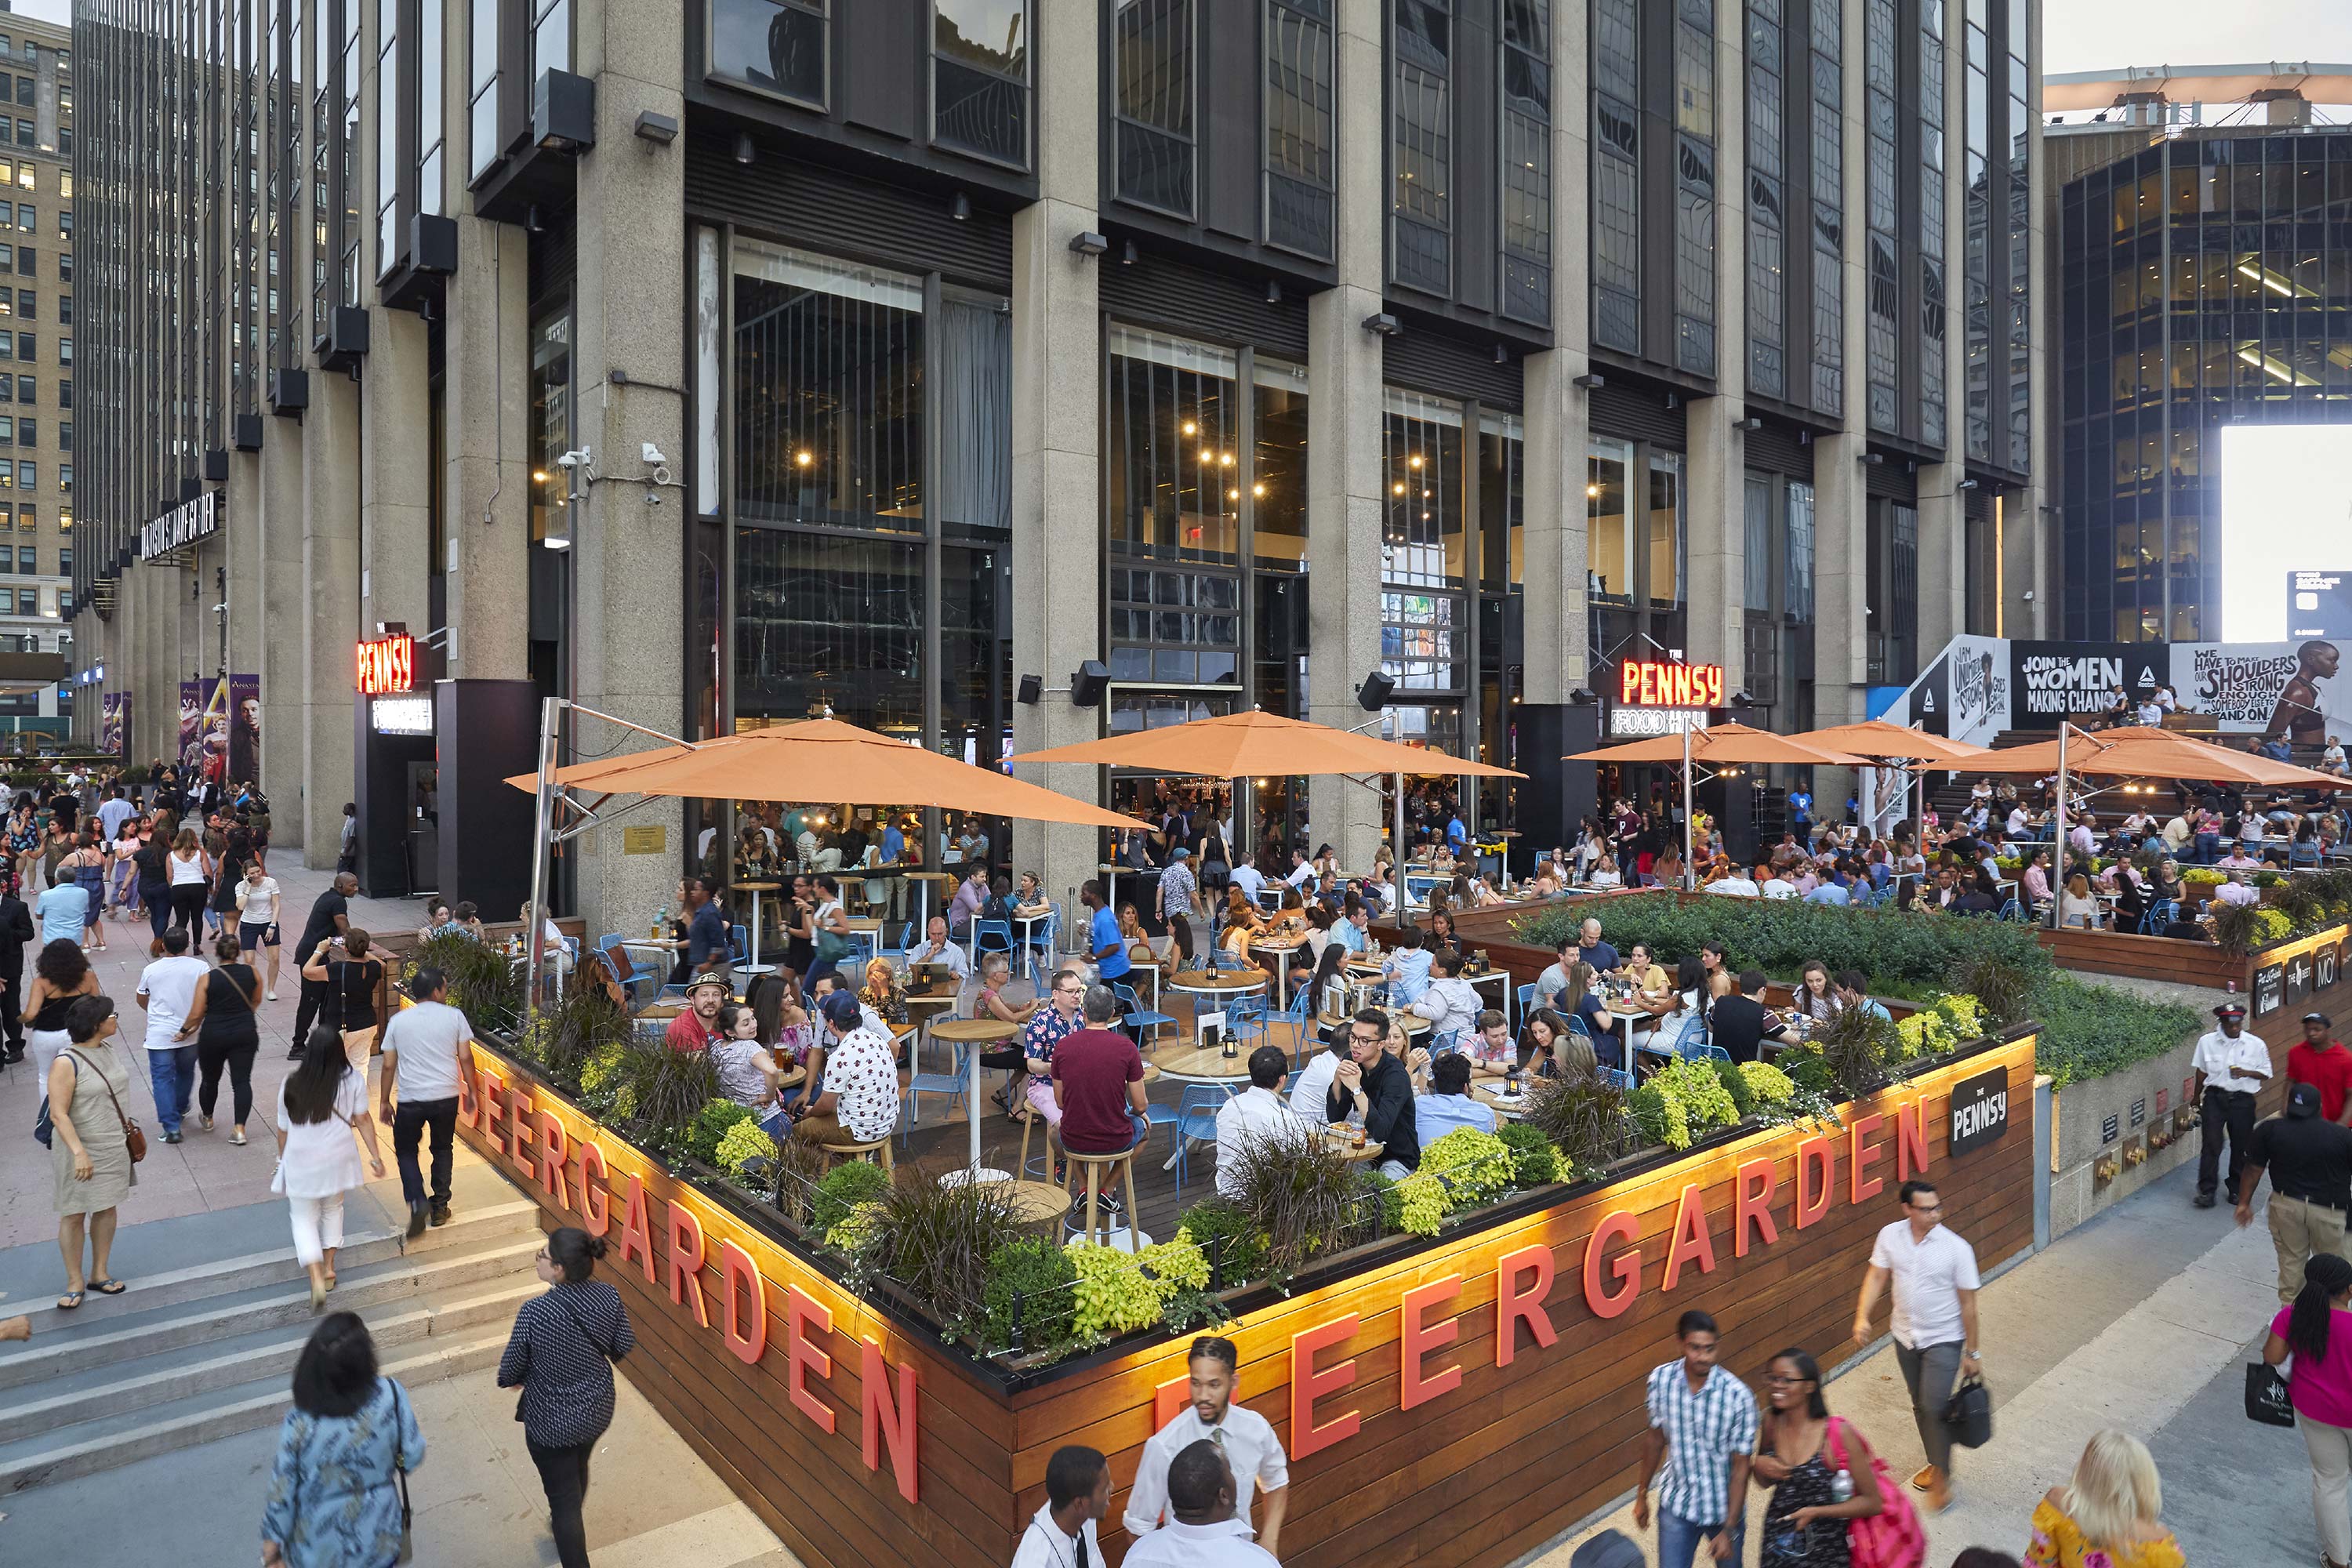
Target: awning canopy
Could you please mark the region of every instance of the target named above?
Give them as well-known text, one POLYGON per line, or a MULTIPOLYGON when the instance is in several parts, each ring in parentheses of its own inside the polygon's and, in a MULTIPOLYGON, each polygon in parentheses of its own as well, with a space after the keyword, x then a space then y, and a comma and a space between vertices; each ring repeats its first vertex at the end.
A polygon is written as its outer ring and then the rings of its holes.
POLYGON ((1333 774, 1435 774, 1517 778, 1526 776, 1513 770, 1361 735, 1329 726, 1251 710, 1015 755, 1014 763, 1081 763, 1115 766, 1163 774, 1223 778, 1333 774))

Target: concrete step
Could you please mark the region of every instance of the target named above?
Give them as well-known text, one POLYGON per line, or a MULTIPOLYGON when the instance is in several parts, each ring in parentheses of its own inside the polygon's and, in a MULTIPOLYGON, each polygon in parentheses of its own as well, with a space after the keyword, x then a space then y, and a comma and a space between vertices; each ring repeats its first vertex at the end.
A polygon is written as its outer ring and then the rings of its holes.
MULTIPOLYGON (((288 1246, 206 1262, 130 1281, 130 1291, 111 1298, 90 1293, 80 1309, 61 1311, 51 1298, 29 1309, 36 1345, 48 1334, 84 1331, 96 1322, 117 1324, 131 1315, 302 1279, 305 1272, 294 1258, 289 1232, 288 1246)), ((427 1230, 413 1244, 399 1231, 350 1235, 338 1257, 339 1272, 346 1273, 388 1260, 471 1246, 486 1236, 538 1234, 534 1203, 520 1200, 457 1209, 446 1226, 427 1230)), ((0 1363, 0 1387, 7 1386, 5 1363, 0 1363)))
MULTIPOLYGON (((0 1496, 90 1474, 267 1426, 280 1420, 292 1403, 285 1376, 277 1374, 0 1443, 0 1496)), ((398 1358, 387 1358, 380 1370, 411 1388, 495 1366, 509 1336, 503 1322, 488 1333, 428 1338, 398 1358)))
MULTIPOLYGON (((303 1326, 260 1329, 204 1342, 193 1351, 162 1351, 106 1363, 52 1378, 25 1391, 28 1398, 0 1404, 0 1430, 16 1439, 262 1380, 287 1381, 310 1336, 307 1290, 301 1302, 303 1326)), ((520 1305, 543 1289, 534 1276, 509 1276, 492 1284, 445 1297, 412 1296, 404 1309, 365 1317, 381 1361, 423 1342, 506 1331, 520 1305)), ((343 1306, 340 1289, 330 1304, 343 1306)))

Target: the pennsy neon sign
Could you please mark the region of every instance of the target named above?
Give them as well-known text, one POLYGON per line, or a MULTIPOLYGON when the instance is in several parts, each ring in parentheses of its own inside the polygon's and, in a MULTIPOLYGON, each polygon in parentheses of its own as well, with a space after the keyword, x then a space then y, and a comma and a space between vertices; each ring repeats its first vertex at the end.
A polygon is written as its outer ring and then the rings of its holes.
POLYGON ((414 689, 414 638, 406 634, 398 634, 356 643, 357 689, 361 695, 374 696, 405 693, 414 689))
POLYGON ((1672 663, 1628 658, 1620 662, 1620 703, 1648 708, 1717 708, 1724 705, 1724 671, 1720 665, 1672 663))

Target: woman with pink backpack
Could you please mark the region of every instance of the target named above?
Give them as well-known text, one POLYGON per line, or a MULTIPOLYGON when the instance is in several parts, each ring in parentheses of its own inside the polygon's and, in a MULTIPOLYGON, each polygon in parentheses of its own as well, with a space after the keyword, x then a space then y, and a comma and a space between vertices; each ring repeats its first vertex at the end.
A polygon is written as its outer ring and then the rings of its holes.
POLYGON ((1916 1514, 1885 1466, 1851 1425, 1830 1415, 1822 1394, 1821 1368, 1810 1352, 1793 1347, 1774 1355, 1765 1379, 1768 1402, 1750 1474, 1771 1492, 1765 1514, 1758 1568, 1922 1568, 1927 1542, 1916 1514))

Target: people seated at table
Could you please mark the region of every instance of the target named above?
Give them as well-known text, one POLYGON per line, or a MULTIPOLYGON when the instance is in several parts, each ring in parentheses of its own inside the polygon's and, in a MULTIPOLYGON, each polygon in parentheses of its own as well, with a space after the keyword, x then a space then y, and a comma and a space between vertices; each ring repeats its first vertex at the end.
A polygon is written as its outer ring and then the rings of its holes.
MULTIPOLYGON (((972 1017, 1019 1027, 1024 1027, 1046 1004, 1041 997, 1016 1004, 1007 1001, 1002 993, 1009 983, 1010 963, 1005 953, 992 952, 982 956, 978 989, 973 998, 972 1017)), ((993 1094, 994 1101, 1017 1121, 1022 1116, 1014 1108, 1025 1099, 1022 1084, 1025 1058, 1018 1035, 1013 1038, 981 1053, 980 1064, 984 1068, 1013 1073, 1013 1080, 993 1094)))
POLYGON ((729 984, 715 976, 699 976, 688 986, 684 1006, 670 1022, 664 1034, 665 1044, 671 1049, 685 1051, 706 1051, 718 1034, 719 1011, 731 1000, 729 984))
POLYGON ((765 1120, 774 1111, 785 1064, 757 1038, 759 1023, 755 1011, 748 1005, 730 1003, 721 1007, 717 1020, 718 1035, 708 1051, 716 1068, 721 1095, 765 1120))
MULTIPOLYGON (((1307 1059, 1289 1092, 1288 1103, 1293 1111, 1312 1126, 1324 1124, 1326 1100, 1333 1083, 1338 1064, 1349 1058, 1353 1017, 1344 1017, 1327 1030, 1324 1046, 1307 1059)), ((1385 1034, 1385 1014, 1382 1027, 1385 1034)))
POLYGON ((2261 892, 2252 884, 2244 869, 2233 868, 2228 872, 2229 879, 2216 889, 2212 898, 2218 903, 2235 906, 2260 903, 2261 892))
POLYGON ((2028 913, 2032 914, 2047 909, 2052 890, 2049 876, 2050 856, 2048 849, 2036 848, 2032 850, 2020 874, 2021 901, 2028 913))
POLYGON ((1470 1060, 1474 1078, 1504 1078, 1517 1068, 1517 1047, 1510 1037, 1507 1017, 1500 1010, 1486 1009, 1476 1015, 1473 1032, 1459 1042, 1461 1053, 1470 1060))
POLYGON ((1767 1019, 1760 997, 1766 979, 1760 973, 1751 971, 1736 977, 1725 974, 1720 993, 1715 998, 1709 1013, 1708 1042, 1725 1050, 1735 1063, 1760 1060, 1760 1045, 1767 1033, 1767 1019))
POLYGON ((1257 967, 1250 951, 1266 930, 1266 921, 1262 912, 1242 891, 1238 880, 1227 889, 1224 921, 1218 936, 1219 951, 1240 961, 1240 967, 1257 967))
POLYGON ((1483 1005, 1475 988, 1460 976, 1465 961, 1458 950, 1449 947, 1439 950, 1431 959, 1429 984, 1421 998, 1406 1005, 1406 1012, 1431 1020, 1433 1043, 1438 1047, 1456 1045, 1475 1030, 1475 1020, 1483 1005))
POLYGON ((988 869, 984 865, 973 864, 964 868, 964 873, 949 905, 946 916, 951 935, 967 940, 971 939, 972 922, 978 919, 990 896, 988 869))
POLYGON ((1650 944, 1644 942, 1637 942, 1629 948, 1620 972, 1622 978, 1633 984, 1637 1000, 1652 1005, 1671 1003, 1674 994, 1673 981, 1664 968, 1654 961, 1650 944))
POLYGON ((1054 1094, 1061 1109, 1058 1128, 1062 1146, 1071 1153, 1101 1154, 1120 1152, 1139 1145, 1149 1131, 1143 1064, 1134 1042, 1116 1027, 1121 1013, 1118 999, 1106 984, 1088 986, 1083 993, 1084 1026, 1061 1038, 1049 1063, 1054 1094))
POLYGON ((1252 1052, 1247 1061, 1250 1087, 1218 1108, 1216 1114, 1216 1191, 1228 1199, 1241 1195, 1247 1161, 1257 1149, 1302 1142, 1308 1133, 1307 1122, 1282 1100, 1281 1087, 1289 1070, 1289 1058, 1281 1047, 1264 1044, 1252 1052))
POLYGON ((1798 897, 1798 889, 1793 881, 1771 866, 1760 864, 1755 868, 1751 875, 1758 886, 1762 898, 1776 900, 1789 900, 1798 897))
POLYGON ((1817 961, 1807 961, 1801 968, 1799 981, 1791 999, 1791 1008, 1817 1021, 1826 1021, 1841 1010, 1842 1005, 1825 965, 1817 961))
POLYGON ((1846 969, 1839 972, 1835 977, 1835 994, 1842 1010, 1858 1008, 1891 1022, 1891 1015, 1885 1007, 1867 994, 1867 977, 1858 969, 1846 969))
POLYGON ((1849 906, 1853 896, 1847 881, 1840 879, 1843 873, 1833 872, 1831 876, 1822 879, 1810 890, 1802 894, 1803 900, 1811 904, 1839 906, 1849 906))
POLYGON ((1710 879, 1704 890, 1711 894, 1751 898, 1761 897, 1761 889, 1758 880, 1746 871, 1727 867, 1724 875, 1710 879))
POLYGON ((1623 879, 1618 861, 1614 856, 1604 852, 1587 878, 1587 885, 1595 889, 1618 889, 1624 885, 1623 879))
POLYGON ((838 1036, 823 1064, 823 1089, 792 1126, 793 1137, 815 1143, 872 1143, 887 1138, 899 1120, 900 1087, 892 1039, 864 1018, 856 998, 844 991, 830 992, 824 1002, 824 1019, 838 1036))
MULTIPOLYGON (((1082 1026, 1082 1012, 1087 985, 1079 971, 1066 967, 1055 973, 1044 1007, 1038 1010, 1024 1026, 1021 1037, 1025 1080, 1025 1096, 1031 1115, 1042 1116, 1049 1126, 1058 1126, 1062 1110, 1052 1091, 1051 1065, 1060 1044, 1082 1026)), ((1029 1118, 1015 1113, 1012 1120, 1024 1121, 1029 1118)))
POLYGON ((1414 1096, 1413 1113, 1416 1139, 1423 1148, 1446 1133, 1465 1128, 1492 1133, 1497 1126, 1495 1110, 1469 1095, 1474 1075, 1473 1064, 1467 1057, 1458 1052, 1438 1055, 1430 1068, 1430 1092, 1414 1096))
POLYGON ((1337 1064, 1324 1106, 1324 1121, 1334 1123, 1352 1121, 1364 1127, 1369 1141, 1382 1144, 1380 1172, 1398 1181, 1417 1168, 1421 1151, 1415 1130, 1410 1070, 1384 1048, 1390 1019, 1377 1009, 1368 1009, 1354 1016, 1349 1030, 1349 1059, 1337 1064))
POLYGON ((2079 870, 2068 879, 2060 899, 2058 915, 2060 926, 2088 930, 2100 929, 2104 911, 2092 894, 2088 880, 2079 870))
POLYGON ((1416 927, 1408 927, 1400 931, 1395 947, 1382 962, 1382 973, 1389 984, 1389 995, 1391 1005, 1403 1007, 1420 1000, 1428 987, 1433 954, 1425 947, 1423 932, 1416 927))
POLYGON ((959 984, 970 977, 971 971, 971 960, 963 948, 950 939, 950 923, 948 916, 934 914, 929 919, 925 939, 906 954, 908 970, 917 970, 932 965, 945 965, 959 984))

